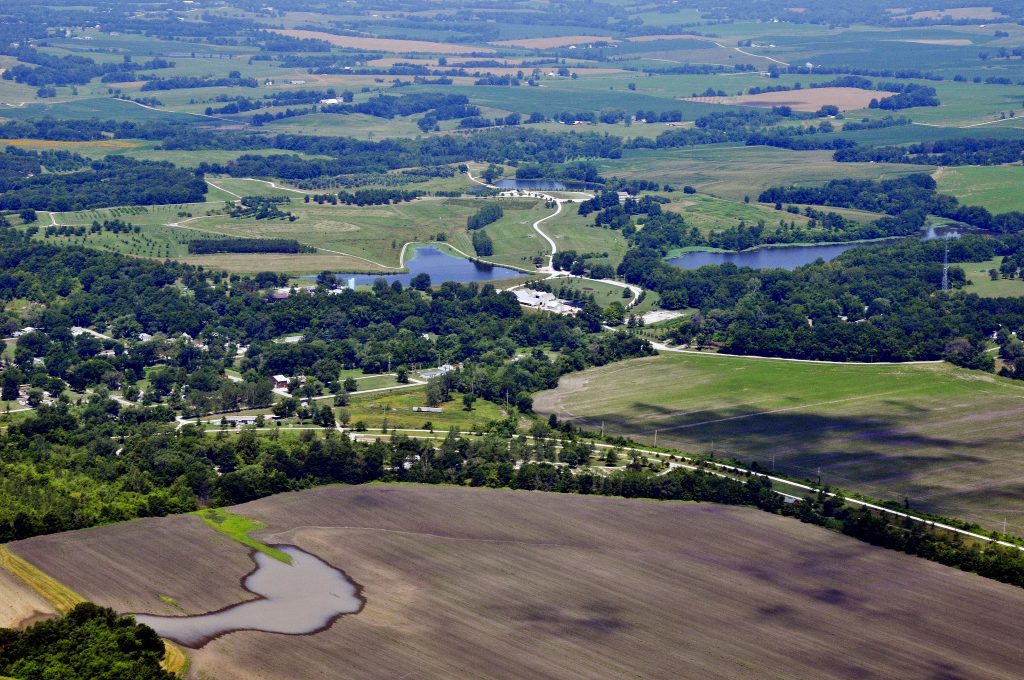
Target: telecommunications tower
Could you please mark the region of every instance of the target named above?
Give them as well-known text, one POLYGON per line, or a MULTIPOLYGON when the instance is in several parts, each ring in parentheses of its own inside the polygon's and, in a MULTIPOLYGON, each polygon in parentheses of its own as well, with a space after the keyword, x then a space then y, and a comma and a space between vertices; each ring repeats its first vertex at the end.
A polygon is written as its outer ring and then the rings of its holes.
POLYGON ((943 270, 941 289, 944 293, 949 290, 949 240, 947 235, 944 239, 945 243, 943 270))

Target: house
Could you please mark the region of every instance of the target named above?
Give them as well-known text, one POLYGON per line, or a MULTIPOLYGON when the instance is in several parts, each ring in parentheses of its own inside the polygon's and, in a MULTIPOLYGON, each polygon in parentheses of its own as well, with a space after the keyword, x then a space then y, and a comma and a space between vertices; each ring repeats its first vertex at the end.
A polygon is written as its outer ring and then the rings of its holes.
POLYGON ((277 374, 272 377, 273 384, 275 389, 288 389, 290 381, 288 377, 280 374, 277 374))
POLYGON ((337 98, 327 98, 319 100, 319 104, 324 105, 330 105, 339 104, 340 100, 337 98))
POLYGON ((143 332, 138 334, 139 341, 143 342, 147 342, 153 340, 153 336, 147 333, 143 332))
POLYGON ((436 368, 421 372, 420 377, 427 380, 434 378, 439 377, 445 374, 462 368, 462 364, 459 363, 454 365, 450 364, 446 364, 439 366, 436 368))
POLYGON ((443 408, 437 407, 415 406, 411 408, 415 412, 442 413, 444 413, 443 408))
POLYGON ((224 416, 222 420, 227 422, 227 424, 237 427, 248 425, 255 425, 257 422, 258 416, 247 415, 243 416, 224 416))
POLYGON ((12 337, 17 338, 22 336, 33 332, 37 330, 33 327, 26 327, 12 333, 12 337))

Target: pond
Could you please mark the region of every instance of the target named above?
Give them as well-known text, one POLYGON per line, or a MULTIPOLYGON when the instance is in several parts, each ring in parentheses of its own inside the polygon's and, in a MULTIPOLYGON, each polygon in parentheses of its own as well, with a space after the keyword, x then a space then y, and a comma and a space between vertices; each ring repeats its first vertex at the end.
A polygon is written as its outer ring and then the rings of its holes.
POLYGON ((540 179, 500 179, 493 184, 500 189, 514 189, 534 191, 563 191, 567 189, 566 185, 559 181, 540 179))
MULTIPOLYGON (((823 245, 771 246, 742 251, 717 252, 693 251, 667 261, 683 269, 696 269, 706 265, 718 265, 730 263, 740 267, 749 267, 755 269, 778 268, 792 270, 800 266, 812 263, 820 258, 828 262, 849 249, 866 244, 862 242, 823 245)), ((955 238, 960 237, 960 232, 954 228, 944 227, 930 227, 919 236, 923 241, 944 237, 955 238)))
POLYGON ((342 283, 354 277, 356 285, 372 285, 377 278, 383 278, 389 283, 397 280, 406 286, 416 274, 425 273, 429 275, 434 286, 445 282, 468 283, 524 277, 527 275, 511 268, 490 265, 451 255, 437 248, 431 247, 417 247, 411 258, 407 258, 405 264, 409 271, 401 274, 355 274, 337 273, 337 277, 342 283))
POLYGON ((137 621, 154 629, 160 636, 191 648, 198 648, 215 638, 234 631, 249 630, 293 635, 310 634, 327 628, 341 615, 358 613, 364 605, 360 587, 348 578, 346 574, 313 555, 293 546, 274 546, 290 556, 293 563, 287 564, 260 552, 253 553, 257 568, 242 580, 243 588, 260 597, 233 605, 219 611, 193 616, 134 615, 137 621))

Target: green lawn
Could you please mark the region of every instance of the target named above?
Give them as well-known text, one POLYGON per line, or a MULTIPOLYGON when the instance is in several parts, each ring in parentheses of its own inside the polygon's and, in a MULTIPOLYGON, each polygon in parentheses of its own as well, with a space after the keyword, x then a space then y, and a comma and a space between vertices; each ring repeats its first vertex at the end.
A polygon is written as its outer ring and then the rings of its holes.
POLYGON ((1019 278, 1009 279, 1001 277, 993 281, 989 272, 993 269, 997 270, 1002 261, 1002 256, 998 256, 992 259, 982 262, 961 263, 956 265, 963 269, 971 285, 964 290, 982 297, 990 298, 1001 297, 1019 297, 1024 296, 1024 280, 1019 278))
POLYGON ((823 482, 899 503, 908 497, 913 507, 967 519, 995 529, 1006 518, 1012 531, 1024 534, 1024 513, 1020 512, 1024 457, 1019 443, 1024 434, 1024 383, 941 364, 915 365, 836 365, 666 353, 657 357, 627 361, 562 378, 560 387, 535 398, 535 410, 545 415, 552 412, 590 429, 631 436, 645 443, 675 447, 684 451, 753 460, 796 477, 816 478, 820 467, 823 482))
POLYGON ((386 421, 388 428, 422 429, 427 422, 431 423, 436 431, 444 432, 453 427, 466 431, 504 417, 501 408, 495 404, 479 399, 474 404, 473 411, 465 411, 461 394, 452 394, 452 400, 441 405, 443 413, 430 413, 413 411, 413 407, 427 405, 425 398, 425 387, 412 387, 405 389, 351 396, 350 405, 346 407, 351 416, 351 425, 362 421, 370 431, 382 428, 386 421))
POLYGON ((555 279, 549 282, 556 293, 563 287, 573 290, 580 291, 586 295, 593 295, 597 304, 604 309, 613 302, 618 302, 625 307, 632 300, 632 294, 628 297, 623 297, 624 288, 582 277, 567 277, 555 279))
POLYGON ((1019 165, 949 167, 941 169, 935 173, 939 192, 955 196, 962 204, 985 207, 995 214, 1006 212, 1024 210, 1024 194, 1021 190, 1024 185, 1024 166, 1019 165))

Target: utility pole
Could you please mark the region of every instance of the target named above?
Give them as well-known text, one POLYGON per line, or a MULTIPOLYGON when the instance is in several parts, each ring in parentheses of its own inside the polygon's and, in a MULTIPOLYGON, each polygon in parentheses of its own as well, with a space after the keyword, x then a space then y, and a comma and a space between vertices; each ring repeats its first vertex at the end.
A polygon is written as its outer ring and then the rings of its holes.
POLYGON ((601 428, 601 435, 602 439, 604 437, 605 429, 605 423, 606 422, 602 421, 601 428))
POLYGON ((658 430, 656 428, 654 435, 654 447, 657 447, 658 430))

